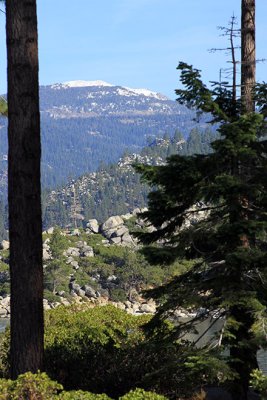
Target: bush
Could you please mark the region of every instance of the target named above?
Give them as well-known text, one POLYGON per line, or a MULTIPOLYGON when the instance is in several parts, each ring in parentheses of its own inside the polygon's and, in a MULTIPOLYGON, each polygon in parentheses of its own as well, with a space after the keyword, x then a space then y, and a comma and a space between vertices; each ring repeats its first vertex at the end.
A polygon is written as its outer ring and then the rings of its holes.
POLYGON ((250 383, 252 385, 253 389, 257 390, 260 394, 262 400, 266 400, 267 398, 267 376, 264 375, 263 372, 258 369, 252 370, 250 383))
POLYGON ((97 393, 104 392, 112 396, 121 395, 134 387, 135 377, 131 372, 131 366, 134 362, 133 355, 136 347, 145 339, 140 327, 150 318, 146 316, 140 317, 132 316, 123 311, 111 306, 99 307, 85 310, 77 307, 60 308, 47 312, 45 336, 45 362, 46 370, 52 378, 57 380, 69 390, 78 389, 87 390, 97 393))
POLYGON ((144 389, 136 388, 138 389, 132 390, 130 392, 119 398, 119 400, 166 400, 167 398, 161 395, 157 394, 156 393, 143 390, 144 389))
POLYGON ((126 291, 120 288, 115 288, 110 290, 110 299, 115 302, 124 302, 127 300, 126 291))
MULTIPOLYGON (((44 373, 33 374, 29 372, 19 376, 17 380, 11 381, 13 380, 0 379, 0 400, 112 400, 105 394, 95 394, 88 392, 81 391, 81 390, 68 392, 63 390, 63 386, 52 380, 44 373)), ((151 392, 146 392, 141 389, 138 389, 131 391, 119 399, 123 400, 163 400, 167 398, 151 392)))
POLYGON ((112 400, 107 395, 103 394, 94 394, 89 392, 79 391, 62 392, 58 397, 59 400, 112 400))
MULTIPOLYGON (((224 369, 224 365, 208 358, 205 350, 191 349, 184 343, 178 344, 174 337, 172 341, 173 325, 169 322, 165 322, 161 327, 157 327, 153 334, 148 339, 143 332, 143 325, 150 320, 151 316, 136 317, 112 306, 98 307, 91 309, 85 309, 83 304, 70 307, 59 307, 46 313, 45 344, 45 369, 51 378, 59 382, 68 390, 78 390, 78 392, 63 392, 59 395, 61 399, 91 399, 93 395, 81 391, 88 391, 94 393, 105 393, 112 398, 117 398, 137 387, 153 392, 147 396, 158 396, 154 392, 160 393, 173 399, 182 397, 187 399, 198 388, 203 384, 211 383, 210 379, 216 381, 218 373, 227 377, 228 371, 224 369)), ((9 332, 7 331, 1 344, 0 355, 2 362, 2 374, 8 372, 9 348, 9 332)), ((143 396, 144 390, 131 392, 127 396, 143 396)), ((0 400, 8 400, 13 398, 0 396, 0 400)), ((107 400, 107 396, 98 399, 107 400)), ((157 400, 161 397, 152 397, 157 400)))
POLYGON ((62 390, 62 386, 56 382, 53 381, 44 373, 33 374, 29 372, 19 376, 17 380, 13 381, 10 380, 0 379, 0 400, 52 400, 59 390, 62 390))

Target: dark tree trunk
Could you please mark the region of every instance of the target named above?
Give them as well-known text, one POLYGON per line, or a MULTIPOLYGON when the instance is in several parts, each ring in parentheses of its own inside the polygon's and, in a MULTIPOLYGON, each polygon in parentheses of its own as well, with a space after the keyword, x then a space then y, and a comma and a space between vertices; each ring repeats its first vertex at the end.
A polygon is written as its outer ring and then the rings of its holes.
POLYGON ((256 71, 256 49, 255 26, 255 0, 242 0, 241 34, 241 96, 243 108, 243 113, 247 113, 255 111, 255 104, 253 99, 253 95, 256 78, 255 79, 256 71))
POLYGON ((232 332, 235 337, 234 344, 232 343, 230 347, 230 365, 234 371, 239 375, 233 382, 233 386, 231 392, 234 400, 248 400, 248 393, 251 370, 258 368, 257 357, 258 346, 253 342, 254 336, 252 332, 252 327, 255 321, 254 316, 245 308, 235 306, 230 311, 232 319, 233 318, 239 323, 239 327, 232 332))
MULTIPOLYGON (((239 306, 234 306, 230 311, 230 315, 238 323, 238 328, 233 329, 234 341, 230 346, 230 356, 231 360, 230 364, 233 370, 237 373, 237 377, 233 382, 233 386, 231 391, 233 399, 238 400, 248 400, 248 394, 250 375, 252 370, 258 368, 257 359, 257 345, 253 342, 252 326, 255 321, 255 317, 249 308, 239 306)), ((255 24, 255 0, 242 0, 241 33, 241 92, 242 114, 250 113, 255 111, 254 90, 256 79, 256 47, 255 24)), ((243 210, 238 219, 248 221, 248 216, 249 200, 243 195, 239 200, 242 206, 243 210)), ((240 236, 241 245, 244 249, 248 249, 251 245, 250 240, 246 233, 240 236)), ((241 165, 239 172, 241 176, 246 174, 241 165)), ((241 287, 241 282, 239 282, 238 287, 241 287)))
POLYGON ((8 187, 10 251, 11 291, 11 377, 16 378, 19 374, 29 371, 35 372, 42 368, 43 356, 43 285, 42 252, 41 198, 40 185, 40 155, 41 157, 38 70, 37 20, 36 11, 36 0, 6 0, 8 73, 8 139, 9 143, 8 166, 8 187))

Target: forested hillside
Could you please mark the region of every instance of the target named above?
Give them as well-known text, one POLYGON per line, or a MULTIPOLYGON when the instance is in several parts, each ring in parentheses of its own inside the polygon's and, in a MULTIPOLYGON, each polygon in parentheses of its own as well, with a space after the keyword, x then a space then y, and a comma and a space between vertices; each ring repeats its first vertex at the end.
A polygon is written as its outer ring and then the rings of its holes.
POLYGON ((111 215, 118 215, 130 212, 137 207, 144 207, 147 203, 148 186, 143 182, 140 181, 140 176, 134 170, 132 165, 137 162, 154 165, 160 165, 164 164, 167 157, 173 154, 189 155, 194 153, 205 154, 210 151, 210 142, 216 138, 217 134, 207 129, 203 131, 193 129, 186 140, 181 132, 177 130, 172 138, 166 134, 161 138, 154 140, 148 145, 138 154, 125 153, 118 163, 107 166, 100 167, 97 172, 90 173, 82 176, 76 180, 70 180, 68 184, 56 190, 43 192, 43 223, 45 228, 57 225, 62 227, 69 226, 82 226, 88 219, 93 218, 103 221, 111 215))
MULTIPOLYGON (((195 115, 194 111, 171 100, 160 94, 144 89, 132 89, 114 86, 102 81, 88 82, 75 81, 64 84, 58 84, 40 87, 40 100, 42 143, 42 182, 43 188, 52 188, 65 183, 70 178, 76 178, 85 173, 95 171, 103 161, 107 164, 117 161, 126 149, 132 152, 139 152, 146 143, 148 138, 162 136, 167 132, 172 136, 176 129, 181 129, 186 137, 195 126, 205 128, 205 118, 198 122, 192 120, 195 115)), ((6 193, 7 171, 7 120, 0 116, 0 192, 6 193)))

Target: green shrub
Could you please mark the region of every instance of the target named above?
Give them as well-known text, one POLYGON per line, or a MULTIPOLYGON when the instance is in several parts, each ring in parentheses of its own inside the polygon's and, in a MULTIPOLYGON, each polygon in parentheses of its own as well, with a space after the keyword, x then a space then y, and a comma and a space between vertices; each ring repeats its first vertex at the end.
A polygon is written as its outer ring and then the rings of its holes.
POLYGON ((126 291, 120 288, 115 288, 110 290, 110 299, 115 302, 124 302, 127 300, 126 291))
POLYGON ((131 364, 135 348, 145 339, 140 327, 150 318, 146 316, 140 317, 132 316, 123 311, 111 306, 99 307, 84 310, 76 306, 67 308, 60 307, 47 313, 46 319, 45 342, 45 358, 46 370, 52 378, 62 383, 67 390, 78 389, 87 390, 97 393, 104 392, 112 396, 123 394, 132 388, 136 378, 131 374, 131 364))
POLYGON ((267 398, 267 376, 264 375, 263 372, 258 369, 255 369, 251 374, 251 378, 250 383, 254 389, 258 391, 260 394, 262 400, 266 400, 267 398))
MULTIPOLYGON (((17 380, 0 379, 0 400, 110 400, 112 399, 105 394, 96 394, 79 390, 77 391, 63 391, 63 386, 52 380, 44 373, 33 374, 29 372, 19 376, 17 380)), ((165 397, 152 392, 146 392, 142 389, 138 389, 131 391, 119 399, 123 400, 165 400, 165 397)))
POLYGON ((89 392, 79 391, 62 392, 58 397, 59 400, 112 400, 107 395, 103 394, 94 394, 89 392))
MULTIPOLYGON (((210 379, 216 379, 218 372, 228 374, 221 364, 216 363, 211 359, 207 359, 206 351, 187 347, 186 343, 178 344, 176 340, 171 340, 173 329, 172 323, 168 322, 157 328, 152 336, 148 338, 143 334, 143 325, 150 320, 150 316, 137 317, 111 306, 95 307, 87 310, 83 304, 69 307, 59 307, 46 313, 45 342, 45 370, 51 378, 64 386, 65 390, 79 390, 73 398, 75 392, 58 394, 63 400, 72 399, 91 399, 94 395, 82 392, 81 390, 96 393, 105 393, 112 398, 117 398, 124 395, 134 388, 138 387, 153 393, 146 396, 158 396, 154 392, 160 393, 172 399, 183 397, 188 397, 203 383, 210 383, 210 379)), ((2 364, 2 375, 7 376, 9 355, 9 333, 8 329, 0 346, 0 357, 2 364)), ((134 396, 140 396, 145 392, 138 390, 134 396)), ((4 397, 3 400, 8 400, 13 398, 4 397)))
POLYGON ((17 380, 13 381, 10 380, 0 379, 0 400, 49 400, 53 399, 59 390, 62 390, 62 386, 56 382, 53 381, 44 373, 33 374, 29 372, 19 376, 17 380))
POLYGON ((48 289, 44 289, 44 299, 46 299, 50 302, 59 302, 59 296, 58 296, 54 294, 49 290, 48 289))
POLYGON ((156 393, 143 390, 144 389, 136 388, 138 389, 132 390, 130 392, 119 398, 119 400, 166 400, 167 398, 161 395, 157 394, 156 393))

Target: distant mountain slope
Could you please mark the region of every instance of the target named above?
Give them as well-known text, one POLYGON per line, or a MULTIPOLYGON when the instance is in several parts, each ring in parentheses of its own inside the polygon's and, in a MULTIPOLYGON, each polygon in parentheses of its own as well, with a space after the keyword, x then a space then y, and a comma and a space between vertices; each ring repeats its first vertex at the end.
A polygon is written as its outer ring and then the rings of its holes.
POLYGON ((120 159, 118 163, 102 167, 96 172, 86 174, 75 180, 70 180, 68 184, 56 190, 50 192, 44 193, 43 206, 44 228, 57 225, 63 227, 68 225, 75 226, 85 225, 88 220, 94 218, 102 222, 111 215, 120 215, 130 212, 135 208, 144 207, 147 203, 147 195, 150 189, 144 183, 140 182, 140 177, 133 169, 132 164, 136 162, 154 165, 161 165, 165 163, 166 158, 172 154, 181 154, 206 153, 210 151, 210 142, 217 136, 211 131, 207 130, 202 133, 196 130, 193 130, 186 141, 178 130, 172 138, 166 135, 153 141, 150 145, 143 148, 140 154, 126 154, 120 159))
MULTIPOLYGON (((96 170, 102 161, 109 163, 116 161, 123 153, 126 148, 136 153, 145 145, 148 137, 155 137, 168 132, 172 135, 177 128, 182 130, 186 137, 196 124, 193 120, 194 112, 158 93, 153 92, 147 89, 132 89, 114 85, 101 81, 72 81, 66 83, 40 87, 40 96, 42 139, 42 179, 43 187, 54 187, 67 181, 69 177, 75 178, 87 172, 96 170)), ((7 151, 7 121, 0 117, 0 191, 6 191, 7 151)), ((205 128, 205 121, 197 125, 205 128)))

